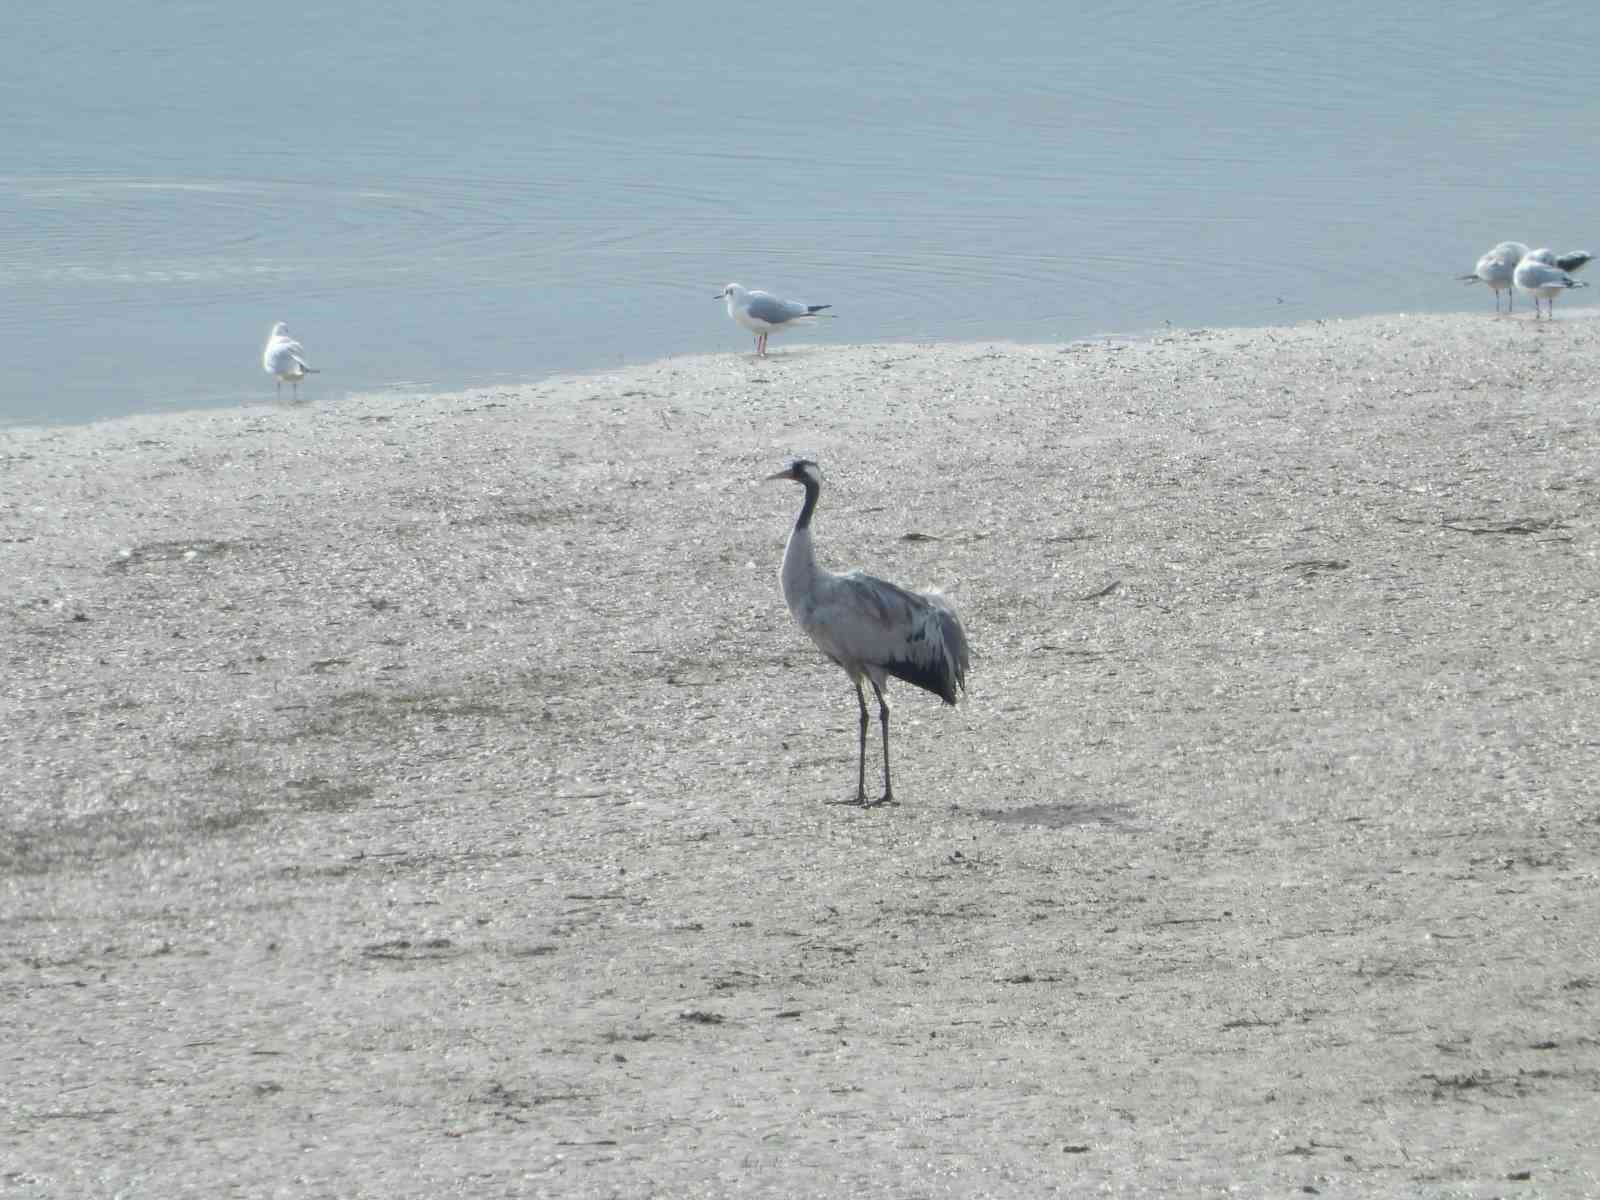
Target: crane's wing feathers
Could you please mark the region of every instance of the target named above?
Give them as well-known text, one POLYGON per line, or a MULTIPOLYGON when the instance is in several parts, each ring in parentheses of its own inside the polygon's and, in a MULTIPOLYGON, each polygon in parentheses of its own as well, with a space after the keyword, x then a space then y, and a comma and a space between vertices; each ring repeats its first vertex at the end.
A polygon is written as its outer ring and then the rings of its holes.
POLYGON ((963 690, 971 652, 963 629, 952 607, 941 596, 919 594, 858 571, 836 577, 836 585, 815 609, 814 639, 825 628, 827 644, 817 638, 823 649, 848 669, 852 665, 901 679, 940 696, 948 704, 956 703, 958 688, 963 690))

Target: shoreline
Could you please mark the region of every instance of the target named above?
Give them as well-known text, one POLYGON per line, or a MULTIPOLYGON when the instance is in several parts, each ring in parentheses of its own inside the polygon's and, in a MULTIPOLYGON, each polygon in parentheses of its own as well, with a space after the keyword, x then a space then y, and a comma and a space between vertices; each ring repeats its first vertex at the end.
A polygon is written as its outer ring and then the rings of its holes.
MULTIPOLYGON (((586 379, 649 370, 670 364, 725 359, 756 361, 746 350, 700 352, 583 370, 556 369, 517 380, 456 388, 420 391, 395 386, 376 390, 349 390, 334 397, 308 401, 301 405, 272 399, 264 393, 260 399, 61 421, 14 419, 0 420, 0 436, 26 432, 78 428, 144 418, 184 419, 208 414, 307 410, 350 403, 413 403, 437 397, 498 394, 522 394, 552 385, 576 385, 586 379)), ((948 347, 1007 347, 1053 349, 1138 345, 1193 334, 1241 333, 1394 320, 1475 320, 1480 314, 1462 310, 1442 313, 1390 313, 1306 319, 1282 325, 1167 327, 1135 332, 1094 334, 1066 341, 995 339, 908 340, 887 342, 838 343, 779 340, 773 354, 779 358, 792 350, 820 353, 948 347)), ((1566 322, 1576 324, 1600 318, 1600 306, 1570 305, 1556 325, 1566 322)), ((1521 313, 1500 320, 1509 325, 1536 326, 1521 313)))
POLYGON ((1554 1195, 1600 1191, 1589 1117, 1600 1095, 1600 992, 1588 919, 1600 857, 1593 793, 1600 588, 1600 326, 1454 314, 1166 333, 1128 344, 895 343, 680 358, 504 389, 172 414, 6 430, 0 468, 5 691, 0 697, 0 985, 17 1029, 0 1132, 23 1196, 141 1185, 151 1194, 253 1192, 266 1180, 337 1194, 443 1194, 464 1180, 568 1194, 965 1195, 1007 1192, 1384 1194, 1497 1187, 1521 1170, 1554 1195), (815 524, 820 561, 946 592, 977 652, 960 707, 894 686, 896 808, 858 812, 830 803, 854 785, 856 710, 847 680, 794 629, 776 579, 799 491, 759 481, 797 452, 819 460, 826 481, 815 524))

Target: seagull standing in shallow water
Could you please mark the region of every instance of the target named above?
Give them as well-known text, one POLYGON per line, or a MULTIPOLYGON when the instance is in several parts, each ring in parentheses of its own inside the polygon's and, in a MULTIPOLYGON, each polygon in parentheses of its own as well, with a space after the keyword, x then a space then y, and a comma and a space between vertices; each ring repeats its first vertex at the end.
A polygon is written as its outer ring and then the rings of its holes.
POLYGON ((1513 310, 1514 300, 1513 278, 1516 267, 1523 257, 1528 254, 1528 246, 1518 242, 1507 241, 1498 244, 1480 257, 1472 274, 1461 276, 1462 280, 1468 282, 1485 282, 1494 292, 1497 314, 1500 310, 1498 297, 1503 289, 1508 293, 1507 313, 1513 310))
POLYGON ((262 357, 263 369, 275 377, 277 395, 281 398, 281 383, 286 380, 292 383, 294 399, 298 400, 298 381, 309 373, 316 373, 317 369, 309 366, 305 360, 303 347, 300 343, 289 336, 286 323, 281 321, 274 324, 267 340, 262 357))
POLYGON ((886 694, 888 677, 896 677, 939 696, 947 705, 955 705, 971 661, 967 636, 953 608, 938 594, 919 594, 855 570, 838 575, 816 564, 810 524, 822 489, 820 470, 814 460, 796 459, 785 469, 767 478, 795 481, 805 488, 805 499, 787 543, 781 571, 782 591, 793 617, 823 653, 849 674, 859 705, 858 788, 853 804, 865 806, 864 759, 869 716, 861 682, 866 677, 878 700, 883 743, 884 793, 877 803, 894 804, 889 765, 889 705, 886 694))
POLYGON ((781 299, 763 291, 748 291, 736 283, 728 283, 716 298, 726 298, 728 314, 735 322, 756 335, 756 356, 765 358, 768 335, 798 324, 813 324, 821 310, 833 307, 829 304, 812 305, 781 299))
POLYGON ((1546 301, 1549 319, 1553 319, 1553 301, 1556 294, 1564 290, 1589 286, 1586 282, 1576 280, 1566 271, 1559 267, 1553 251, 1542 248, 1525 255, 1514 271, 1514 281, 1516 287, 1535 296, 1536 320, 1539 319, 1539 302, 1541 298, 1546 301))

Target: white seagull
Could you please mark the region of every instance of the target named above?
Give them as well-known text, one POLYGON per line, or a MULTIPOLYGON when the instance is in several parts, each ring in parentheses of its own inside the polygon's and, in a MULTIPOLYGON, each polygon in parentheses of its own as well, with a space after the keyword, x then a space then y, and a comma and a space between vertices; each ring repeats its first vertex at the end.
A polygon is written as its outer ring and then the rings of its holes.
POLYGON ((964 690, 970 652, 966 634, 953 608, 940 595, 915 593, 858 571, 836 574, 817 566, 810 525, 820 495, 821 471, 814 461, 796 458, 789 467, 767 478, 799 482, 805 489, 805 500, 788 540, 781 571, 782 590, 791 614, 824 654, 847 672, 855 689, 859 705, 858 788, 853 804, 868 805, 864 787, 864 757, 869 715, 861 684, 863 676, 871 683, 878 701, 883 743, 884 793, 877 803, 894 804, 889 764, 889 706, 885 692, 890 675, 936 694, 947 704, 956 705, 958 689, 964 690))
POLYGON ((305 360, 303 346, 289 335, 286 323, 279 321, 274 324, 267 340, 262 357, 263 370, 275 377, 277 395, 281 396, 281 382, 291 381, 294 398, 298 399, 298 381, 309 373, 316 373, 317 369, 309 366, 305 360))
POLYGON ((1528 247, 1519 242, 1507 241, 1498 244, 1480 257, 1472 274, 1461 276, 1462 281, 1486 283, 1493 290, 1497 314, 1500 310, 1499 297, 1502 290, 1508 293, 1507 312, 1511 311, 1514 303, 1513 277, 1517 265, 1528 252, 1528 247))
POLYGON ((812 305, 781 299, 763 291, 748 291, 736 283, 728 283, 716 298, 725 298, 729 315, 736 323, 756 335, 755 345, 757 357, 765 357, 768 335, 773 332, 779 332, 794 325, 814 323, 818 315, 832 304, 812 305))
POLYGON ((1547 301, 1549 319, 1553 319, 1553 301, 1556 294, 1564 290, 1589 286, 1586 282, 1575 280, 1569 273, 1558 266, 1555 253, 1545 247, 1526 254, 1514 271, 1514 283, 1517 288, 1534 296, 1536 309, 1536 320, 1539 319, 1539 299, 1547 301))

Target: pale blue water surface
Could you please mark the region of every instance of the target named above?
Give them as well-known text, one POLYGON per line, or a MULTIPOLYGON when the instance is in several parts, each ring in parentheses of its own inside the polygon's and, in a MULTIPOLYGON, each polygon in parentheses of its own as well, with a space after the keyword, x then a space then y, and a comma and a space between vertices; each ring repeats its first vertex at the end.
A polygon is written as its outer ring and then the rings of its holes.
POLYGON ((1009 338, 1040 342, 1195 325, 1245 325, 1374 312, 1491 308, 1489 294, 1453 280, 1498 239, 1600 251, 1600 105, 1590 51, 1600 43, 1600 6, 1580 4, 1177 3, 862 3, 828 0, 784 8, 653 1, 315 4, 83 3, 5 5, 0 28, 0 422, 70 421, 271 398, 258 354, 272 320, 286 320, 324 370, 303 391, 324 401, 354 390, 451 390, 687 353, 750 350, 714 295, 728 279, 834 307, 839 318, 801 337, 826 341, 1009 338))

